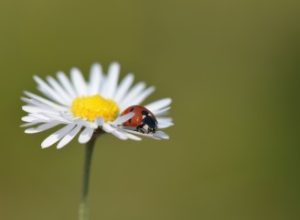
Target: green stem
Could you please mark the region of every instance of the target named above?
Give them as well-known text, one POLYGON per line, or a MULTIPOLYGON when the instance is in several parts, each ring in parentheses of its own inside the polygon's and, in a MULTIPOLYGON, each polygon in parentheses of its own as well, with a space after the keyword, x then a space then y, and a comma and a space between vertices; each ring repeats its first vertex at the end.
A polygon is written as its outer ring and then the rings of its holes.
POLYGON ((90 220, 89 209, 88 199, 89 185, 89 180, 91 167, 92 155, 95 143, 96 137, 94 137, 86 144, 85 151, 85 157, 83 174, 82 191, 81 195, 81 199, 79 209, 79 220, 90 220))

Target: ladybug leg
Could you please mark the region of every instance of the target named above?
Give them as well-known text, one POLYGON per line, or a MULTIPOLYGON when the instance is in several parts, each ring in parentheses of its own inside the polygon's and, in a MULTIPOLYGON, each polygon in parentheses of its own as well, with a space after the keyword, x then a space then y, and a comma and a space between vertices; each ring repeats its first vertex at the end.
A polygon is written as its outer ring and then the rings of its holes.
POLYGON ((155 133, 156 131, 157 130, 153 127, 149 127, 149 133, 155 133))
POLYGON ((145 133, 145 129, 143 127, 144 125, 143 124, 138 126, 137 125, 136 129, 138 132, 145 133))

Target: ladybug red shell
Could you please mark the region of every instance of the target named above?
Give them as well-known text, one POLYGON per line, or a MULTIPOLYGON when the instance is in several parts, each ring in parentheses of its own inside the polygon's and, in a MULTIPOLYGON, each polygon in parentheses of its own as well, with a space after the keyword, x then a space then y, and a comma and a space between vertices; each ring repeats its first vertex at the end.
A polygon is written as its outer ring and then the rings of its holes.
POLYGON ((143 133, 155 133, 157 129, 157 120, 153 113, 149 110, 143 106, 135 105, 129 107, 122 112, 121 115, 125 115, 131 112, 135 113, 133 117, 127 121, 123 123, 124 126, 132 128, 137 131, 143 133))

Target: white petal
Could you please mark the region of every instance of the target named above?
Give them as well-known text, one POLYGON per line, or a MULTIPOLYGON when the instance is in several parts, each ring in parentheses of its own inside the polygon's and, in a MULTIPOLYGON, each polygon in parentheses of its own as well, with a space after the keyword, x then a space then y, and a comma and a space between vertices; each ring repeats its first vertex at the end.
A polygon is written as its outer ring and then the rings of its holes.
POLYGON ((160 122, 171 122, 174 120, 172 118, 168 117, 157 117, 157 121, 160 122))
POLYGON ((171 104, 172 100, 171 98, 164 98, 146 105, 145 107, 149 109, 150 111, 154 113, 156 111, 166 107, 171 104))
POLYGON ((104 131, 108 133, 111 133, 116 129, 110 125, 111 124, 103 123, 102 127, 104 131))
POLYGON ((81 127, 87 127, 95 129, 99 126, 94 122, 87 121, 83 119, 78 118, 80 119, 77 119, 74 121, 74 119, 72 120, 77 123, 75 124, 79 124, 83 126, 81 127))
POLYGON ((158 124, 158 128, 166 128, 174 125, 172 118, 168 117, 157 117, 158 124))
POLYGON ((76 97, 76 93, 70 81, 66 75, 62 72, 58 72, 57 75, 57 77, 60 82, 64 88, 70 96, 71 98, 75 98, 76 97))
POLYGON ((44 108, 34 106, 28 105, 24 105, 26 106, 22 106, 22 110, 26 112, 33 113, 54 113, 54 111, 50 109, 48 110, 44 108))
POLYGON ((24 122, 32 122, 38 120, 36 117, 30 116, 25 116, 20 119, 24 122))
POLYGON ((21 124, 20 127, 30 127, 35 126, 39 124, 41 124, 41 122, 37 121, 33 122, 32 122, 21 124))
POLYGON ((45 109, 33 106, 22 106, 22 109, 27 112, 31 115, 39 119, 44 121, 55 120, 59 121, 63 123, 65 122, 67 123, 71 120, 66 119, 63 114, 59 114, 50 110, 49 111, 45 109))
POLYGON ((49 114, 46 115, 42 113, 38 114, 30 114, 30 116, 32 116, 38 119, 48 121, 52 119, 52 115, 47 115, 49 114))
POLYGON ((112 132, 113 135, 122 140, 127 140, 128 138, 128 136, 123 132, 117 129, 114 129, 112 132))
POLYGON ((61 123, 57 122, 51 122, 49 123, 43 124, 37 127, 33 128, 29 128, 25 130, 25 134, 26 133, 30 134, 37 133, 47 130, 56 126, 61 123))
POLYGON ((34 76, 34 80, 36 81, 38 85, 38 89, 45 95, 49 98, 63 105, 65 105, 65 103, 63 99, 60 95, 60 94, 55 91, 44 81, 39 77, 38 76, 34 76))
POLYGON ((84 144, 86 143, 91 139, 94 132, 94 129, 87 127, 81 132, 81 133, 78 140, 80 142, 78 143, 84 144))
POLYGON ((53 77, 49 76, 48 75, 47 79, 49 83, 53 88, 64 100, 68 105, 71 103, 72 99, 61 86, 53 77))
POLYGON ((65 124, 68 124, 74 121, 74 118, 70 117, 70 116, 65 114, 55 115, 49 115, 47 114, 51 120, 55 120, 65 124))
POLYGON ((161 139, 169 139, 169 137, 165 132, 161 131, 157 131, 153 134, 156 138, 157 137, 161 139))
MULTIPOLYGON (((34 119, 34 120, 30 122, 28 120, 27 124, 31 124, 33 125, 27 127, 32 127, 38 125, 38 124, 41 125, 39 124, 49 123, 50 121, 49 120, 45 121, 47 120, 34 119)), ((23 124, 22 123, 21 127, 25 126, 23 124)), ((50 122, 54 122, 54 120, 53 120, 50 122)))
POLYGON ((154 115, 158 116, 167 114, 168 112, 171 108, 172 107, 165 107, 167 108, 160 109, 153 112, 154 115))
POLYGON ((141 138, 137 136, 126 132, 127 137, 132 140, 138 141, 143 140, 141 138))
POLYGON ((147 133, 149 134, 139 132, 131 129, 130 128, 126 128, 124 127, 120 129, 124 130, 122 131, 133 134, 140 136, 146 137, 158 140, 165 139, 169 139, 169 137, 165 132, 161 131, 160 130, 155 132, 156 133, 147 133))
POLYGON ((124 98, 125 99, 121 101, 120 106, 120 107, 122 110, 127 107, 131 105, 131 100, 133 100, 138 94, 142 92, 145 87, 146 86, 144 82, 139 82, 141 83, 136 84, 128 93, 124 98))
POLYGON ((101 127, 102 127, 104 123, 104 119, 102 118, 97 118, 96 120, 96 124, 101 127))
POLYGON ((21 97, 21 100, 26 103, 31 104, 32 103, 32 99, 25 97, 21 97))
POLYGON ((120 116, 111 124, 115 125, 119 125, 129 120, 130 119, 135 115, 133 114, 135 113, 131 112, 125 115, 120 116))
POLYGON ((102 68, 100 64, 93 64, 90 71, 90 79, 88 91, 89 95, 94 95, 99 93, 101 84, 103 80, 103 77, 102 68))
POLYGON ((32 93, 25 91, 24 90, 24 94, 25 94, 29 97, 44 104, 61 111, 67 110, 68 109, 64 107, 48 100, 32 93))
POLYGON ((174 123, 172 122, 159 122, 158 124, 158 128, 167 128, 174 125, 174 123))
POLYGON ((49 147, 54 144, 62 138, 68 133, 75 127, 75 124, 69 124, 65 126, 49 136, 41 143, 42 148, 46 148, 49 147))
POLYGON ((72 68, 71 71, 71 76, 72 82, 76 91, 77 95, 82 96, 87 94, 87 86, 85 81, 80 70, 76 68, 72 68))
MULTIPOLYGON (((53 107, 40 102, 34 99, 28 98, 26 98, 22 97, 21 100, 28 104, 35 106, 33 107, 37 107, 43 109, 44 109, 55 112, 57 112, 61 109, 57 109, 53 107)), ((65 109, 64 106, 63 109, 65 109)))
POLYGON ((149 95, 155 91, 155 87, 149 87, 140 94, 137 95, 134 99, 130 101, 130 105, 138 105, 144 101, 149 95))
POLYGON ((72 140, 73 140, 73 138, 77 135, 81 128, 80 124, 79 126, 78 124, 77 126, 62 138, 57 145, 57 149, 61 149, 62 148, 72 140))
POLYGON ((128 129, 123 129, 127 131, 126 132, 134 134, 140 136, 151 138, 158 140, 162 139, 161 138, 157 136, 154 136, 153 133, 146 134, 144 133, 139 132, 134 130, 128 129))
POLYGON ((116 89, 119 75, 120 69, 120 65, 117 63, 113 63, 109 66, 108 75, 104 85, 103 86, 101 90, 101 95, 107 98, 111 98, 114 96, 116 89))
POLYGON ((117 89, 117 90, 113 99, 118 103, 120 102, 125 95, 132 84, 134 79, 134 78, 133 74, 128 74, 122 81, 117 89))

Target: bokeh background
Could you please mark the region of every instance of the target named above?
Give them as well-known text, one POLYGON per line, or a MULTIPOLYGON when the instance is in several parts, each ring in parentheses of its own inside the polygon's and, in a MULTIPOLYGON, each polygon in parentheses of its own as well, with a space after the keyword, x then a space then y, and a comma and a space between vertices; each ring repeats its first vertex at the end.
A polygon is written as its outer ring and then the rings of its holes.
POLYGON ((149 1, 127 0, 94 1, 60 0, 38 0, 16 1, 0 0, 0 96, 1 100, 0 195, 0 219, 10 220, 29 219, 57 220, 76 219, 81 181, 84 148, 75 141, 61 150, 51 149, 41 150, 40 143, 49 133, 25 135, 20 127, 22 113, 20 97, 24 89, 36 92, 32 74, 46 76, 60 70, 68 72, 71 67, 78 66, 87 76, 91 63, 101 62, 105 69, 111 61, 119 61, 122 65, 122 77, 128 72, 135 72, 137 80, 145 80, 148 84, 157 86, 157 91, 148 101, 169 96, 174 99, 171 114, 177 125, 167 130, 171 137, 169 141, 144 140, 138 143, 131 141, 124 142, 107 135, 98 140, 94 157, 91 184, 91 203, 92 219, 123 220, 196 220, 200 219, 261 220, 300 219, 300 164, 299 135, 300 50, 300 6, 298 1, 249 0, 245 1, 197 0, 149 1))

